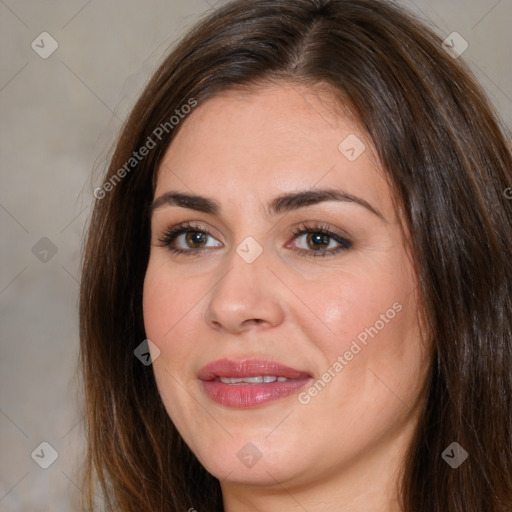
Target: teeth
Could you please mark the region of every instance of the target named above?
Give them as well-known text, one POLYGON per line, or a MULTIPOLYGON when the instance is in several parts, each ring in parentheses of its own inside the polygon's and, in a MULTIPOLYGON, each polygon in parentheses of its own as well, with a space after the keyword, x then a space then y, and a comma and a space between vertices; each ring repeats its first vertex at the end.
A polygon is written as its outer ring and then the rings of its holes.
POLYGON ((245 383, 250 384, 269 383, 277 381, 282 382, 291 380, 285 377, 267 376, 252 376, 254 377, 234 378, 224 377, 220 377, 220 381, 227 384, 240 384, 245 383))
POLYGON ((254 376, 252 377, 242 378, 241 381, 243 382, 252 384, 261 383, 263 382, 263 377, 261 376, 254 376))
POLYGON ((222 377, 221 376, 220 381, 227 384, 238 384, 242 382, 244 380, 241 378, 230 378, 222 377))

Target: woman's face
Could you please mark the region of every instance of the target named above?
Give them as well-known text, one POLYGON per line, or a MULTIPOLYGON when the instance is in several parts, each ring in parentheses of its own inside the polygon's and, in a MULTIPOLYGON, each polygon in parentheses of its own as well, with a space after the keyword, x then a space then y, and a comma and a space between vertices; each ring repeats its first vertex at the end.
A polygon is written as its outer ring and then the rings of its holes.
POLYGON ((350 470, 385 471, 402 455, 415 422, 427 360, 418 331, 416 281, 382 169, 365 134, 348 114, 334 109, 334 100, 326 90, 280 84, 251 91, 228 91, 209 100, 190 113, 167 152, 159 170, 153 206, 151 251, 144 287, 144 319, 148 339, 153 342, 153 369, 163 402, 178 431, 206 469, 227 484, 299 485, 341 477, 350 470), (168 233, 185 222, 182 233, 168 233))

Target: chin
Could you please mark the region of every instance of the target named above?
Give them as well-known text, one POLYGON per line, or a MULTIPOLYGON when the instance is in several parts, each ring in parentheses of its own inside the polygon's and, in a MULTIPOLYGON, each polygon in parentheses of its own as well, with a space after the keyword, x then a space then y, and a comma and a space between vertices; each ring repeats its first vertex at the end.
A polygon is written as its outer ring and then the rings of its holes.
POLYGON ((227 442, 221 445, 217 444, 214 448, 207 448, 196 454, 199 460, 206 470, 222 482, 245 485, 268 486, 273 486, 287 482, 302 480, 311 464, 307 463, 303 453, 297 454, 301 450, 294 446, 286 446, 281 441, 273 442, 263 439, 266 434, 260 435, 260 440, 255 436, 242 435, 233 437, 227 442), (248 437, 253 437, 254 441, 249 441, 248 437))

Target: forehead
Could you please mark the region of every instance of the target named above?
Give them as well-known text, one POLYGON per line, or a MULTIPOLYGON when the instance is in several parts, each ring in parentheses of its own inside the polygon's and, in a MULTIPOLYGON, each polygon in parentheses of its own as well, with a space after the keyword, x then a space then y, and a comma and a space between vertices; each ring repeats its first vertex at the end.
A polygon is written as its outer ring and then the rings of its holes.
POLYGON ((369 138, 354 117, 326 87, 308 87, 301 85, 282 83, 248 90, 235 89, 224 92, 208 100, 195 109, 184 122, 165 154, 158 171, 155 197, 171 189, 198 193, 231 201, 260 202, 280 193, 326 187, 340 187, 352 194, 362 195, 370 202, 378 203, 383 211, 392 208, 384 174, 369 138))

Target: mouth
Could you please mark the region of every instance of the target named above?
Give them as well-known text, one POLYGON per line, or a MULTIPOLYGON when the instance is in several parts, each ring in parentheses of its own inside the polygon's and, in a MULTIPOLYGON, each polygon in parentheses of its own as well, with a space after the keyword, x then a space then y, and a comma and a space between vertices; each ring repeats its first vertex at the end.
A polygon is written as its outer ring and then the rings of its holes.
POLYGON ((235 361, 224 359, 208 364, 199 371, 198 377, 202 382, 203 389, 208 397, 215 402, 228 407, 239 408, 253 408, 292 395, 312 380, 312 375, 308 372, 298 370, 269 360, 247 360, 235 361))
POLYGON ((264 375, 266 376, 242 377, 221 377, 213 380, 218 380, 226 384, 240 385, 247 384, 256 384, 276 382, 284 382, 292 380, 286 377, 278 376, 280 377, 274 376, 264 375))

